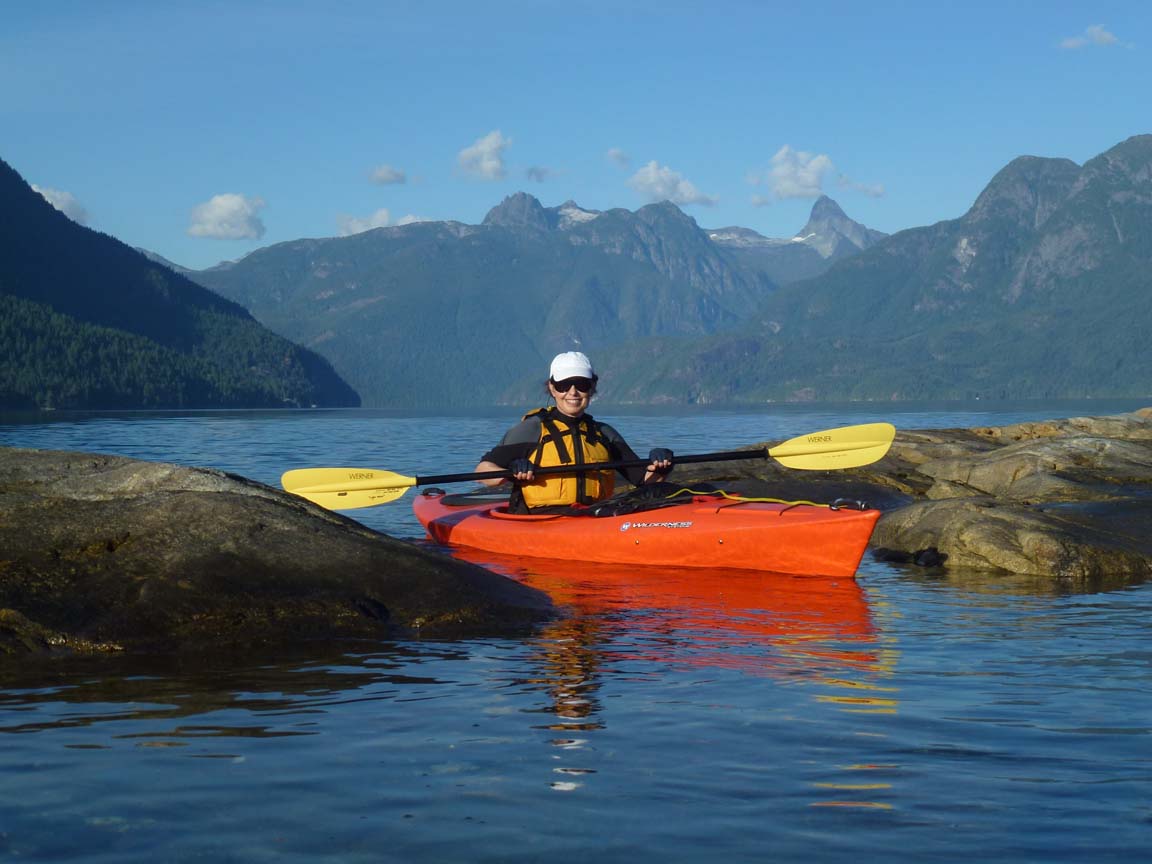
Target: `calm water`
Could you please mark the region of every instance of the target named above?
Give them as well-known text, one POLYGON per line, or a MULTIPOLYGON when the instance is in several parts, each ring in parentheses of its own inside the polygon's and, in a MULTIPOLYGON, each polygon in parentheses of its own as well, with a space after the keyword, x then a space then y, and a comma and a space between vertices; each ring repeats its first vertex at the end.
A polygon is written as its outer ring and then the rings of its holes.
MULTIPOLYGON (((528 639, 317 646, 270 655, 188 660, 77 660, 0 665, 0 859, 18 861, 957 861, 1143 861, 1152 855, 1152 606, 1150 586, 1094 595, 1026 594, 1009 581, 974 577, 953 581, 866 560, 856 580, 667 572, 622 574, 613 570, 492 562, 545 590, 574 613, 528 639)), ((399 417, 376 412, 241 413, 0 417, 0 444, 103 452, 222 468, 273 484, 286 468, 344 464, 423 474, 468 470, 513 417, 399 417)), ((1039 405, 781 407, 765 413, 716 411, 675 416, 603 410, 639 450, 658 443, 686 452, 707 452, 849 423, 889 420, 904 428, 981 425, 1130 410, 1138 403, 1053 404, 1039 405)), ((354 514, 373 527, 413 539, 421 533, 405 500, 354 514)))

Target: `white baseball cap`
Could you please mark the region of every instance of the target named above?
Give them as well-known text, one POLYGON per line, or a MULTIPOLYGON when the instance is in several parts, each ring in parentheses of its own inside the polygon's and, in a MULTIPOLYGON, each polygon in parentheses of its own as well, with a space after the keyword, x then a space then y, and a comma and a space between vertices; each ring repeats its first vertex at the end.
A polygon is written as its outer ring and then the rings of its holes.
POLYGON ((551 361, 550 376, 553 381, 559 381, 572 377, 579 377, 592 378, 596 377, 590 360, 584 353, 572 351, 559 354, 551 361))

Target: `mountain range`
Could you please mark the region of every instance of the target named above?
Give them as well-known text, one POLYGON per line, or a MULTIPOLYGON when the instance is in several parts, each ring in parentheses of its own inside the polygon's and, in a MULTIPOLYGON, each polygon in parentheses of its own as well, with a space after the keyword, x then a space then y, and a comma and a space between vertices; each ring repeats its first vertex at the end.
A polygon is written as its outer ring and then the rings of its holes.
POLYGON ((868 228, 850 219, 835 201, 823 194, 815 202, 808 222, 795 236, 788 238, 768 238, 750 229, 735 227, 707 230, 710 239, 728 250, 744 264, 763 273, 779 286, 819 275, 827 271, 835 261, 855 254, 875 244, 888 235, 883 232, 868 228))
POLYGON ((33 190, 10 166, 0 160, 0 408, 207 408, 222 407, 347 406, 359 404, 358 396, 321 357, 267 330, 239 305, 150 260, 119 241, 74 223, 33 190))
POLYGON ((547 358, 558 350, 581 347, 605 370, 599 398, 614 403, 683 403, 1140 396, 1152 393, 1152 355, 1140 347, 1152 321, 1148 299, 1152 241, 1152 136, 1135 136, 1081 165, 1066 159, 1023 156, 1003 167, 961 217, 886 235, 854 222, 829 198, 817 200, 807 225, 792 238, 768 238, 740 227, 703 229, 670 202, 629 210, 590 211, 570 202, 549 209, 527 194, 513 195, 492 210, 481 225, 426 223, 372 231, 352 237, 281 244, 191 277, 239 302, 276 331, 322 352, 373 406, 431 406, 536 400, 547 358))
POLYGON ((240 260, 193 272, 158 261, 66 220, 0 162, 0 405, 122 407, 195 405, 354 404, 398 409, 537 403, 549 357, 576 347, 592 355, 601 371, 602 402, 706 404, 793 401, 1034 398, 1147 396, 1152 390, 1152 355, 1141 346, 1152 325, 1152 135, 1134 136, 1081 165, 1065 159, 1023 156, 1003 167, 960 217, 887 235, 854 222, 829 198, 817 200, 807 225, 791 238, 770 238, 737 226, 704 229, 671 202, 596 212, 569 201, 552 208, 521 192, 493 207, 481 224, 426 222, 372 230, 348 237, 291 241, 257 250, 240 260))
POLYGON ((869 246, 884 236, 852 222, 830 198, 818 201, 802 236, 777 241, 744 229, 704 230, 674 204, 666 202, 631 210, 589 211, 570 201, 548 208, 521 191, 494 207, 479 226, 452 222, 426 222, 376 229, 348 237, 296 241, 268 246, 241 259, 187 275, 244 306, 275 331, 325 355, 370 405, 384 407, 430 407, 516 401, 537 397, 548 359, 558 351, 575 346, 595 355, 617 345, 664 337, 701 338, 741 328, 782 284, 824 271, 835 261, 869 246))
POLYGON ((1080 166, 1067 159, 1020 157, 997 173, 963 217, 887 236, 859 254, 836 261, 824 274, 774 291, 745 326, 697 340, 663 340, 616 346, 604 359, 623 373, 612 396, 619 401, 673 401, 704 402, 788 400, 1143 397, 1152 393, 1152 354, 1144 344, 1152 322, 1152 135, 1132 137, 1080 166))

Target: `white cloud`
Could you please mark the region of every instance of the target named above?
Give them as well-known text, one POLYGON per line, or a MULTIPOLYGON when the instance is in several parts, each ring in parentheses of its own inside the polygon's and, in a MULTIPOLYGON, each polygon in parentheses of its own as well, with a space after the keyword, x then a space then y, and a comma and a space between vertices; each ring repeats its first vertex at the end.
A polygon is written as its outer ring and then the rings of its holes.
POLYGON ((748 173, 746 180, 753 185, 766 185, 771 195, 754 195, 750 201, 756 206, 766 206, 774 200, 802 198, 816 198, 823 194, 826 179, 835 174, 838 187, 856 191, 871 197, 881 197, 886 193, 882 184, 858 182, 843 174, 837 174, 834 163, 828 155, 795 150, 786 144, 770 159, 770 167, 764 172, 748 173))
POLYGON ((387 164, 382 164, 374 169, 371 175, 372 182, 383 185, 405 184, 408 180, 405 172, 387 164))
POLYGON ((401 226, 420 222, 431 221, 426 218, 409 214, 393 222, 389 210, 382 207, 367 217, 357 217, 346 215, 340 216, 338 220, 340 231, 340 236, 349 236, 382 227, 401 226))
POLYGON ((41 187, 32 183, 32 189, 38 193, 54 207, 76 223, 86 225, 89 219, 89 214, 74 195, 68 192, 47 187, 41 187))
POLYGON ((382 208, 366 217, 358 217, 343 215, 338 219, 341 236, 349 236, 377 228, 390 226, 391 222, 391 215, 388 209, 382 208))
POLYGON ((1112 33, 1100 25, 1093 25, 1086 28, 1083 34, 1073 37, 1066 38, 1059 43, 1061 48, 1068 49, 1079 49, 1092 45, 1104 47, 1120 44, 1118 38, 1112 33))
POLYGON ((606 152, 606 158, 621 168, 629 168, 631 165, 631 156, 621 148, 613 147, 606 152))
POLYGON ((542 183, 556 176, 556 172, 545 166, 530 166, 525 173, 527 178, 538 183, 542 183))
POLYGON ((679 205, 698 204, 709 206, 715 205, 719 199, 700 192, 697 187, 677 172, 665 166, 660 166, 654 159, 636 172, 628 181, 628 185, 651 202, 668 200, 679 205))
POLYGON ((460 168, 465 174, 487 180, 502 179, 506 174, 503 155, 505 149, 512 144, 512 138, 505 138, 499 130, 494 130, 459 152, 457 159, 460 168))
POLYGON ((210 200, 193 208, 190 226, 187 231, 188 235, 220 239, 259 239, 265 235, 265 227, 258 214, 265 205, 264 199, 233 193, 214 195, 210 200))
POLYGON ((786 144, 772 157, 770 167, 764 180, 775 197, 780 199, 795 198, 815 198, 821 195, 825 176, 835 169, 831 160, 827 155, 794 150, 786 144))

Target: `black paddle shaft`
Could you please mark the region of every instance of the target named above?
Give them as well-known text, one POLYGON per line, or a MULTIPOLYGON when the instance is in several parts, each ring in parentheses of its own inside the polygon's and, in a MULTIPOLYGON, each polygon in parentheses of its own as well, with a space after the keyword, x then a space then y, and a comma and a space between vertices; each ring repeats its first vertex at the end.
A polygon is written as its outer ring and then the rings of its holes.
MULTIPOLYGON (((555 474, 575 474, 589 471, 610 470, 639 467, 644 467, 651 464, 650 460, 637 459, 569 466, 553 466, 534 468, 535 475, 555 474)), ((706 454, 680 456, 674 457, 673 464, 684 464, 758 459, 769 457, 766 449, 757 449, 706 454)), ((417 476, 413 485, 418 486, 498 478, 512 478, 513 474, 510 470, 451 474, 422 477, 417 476)))

